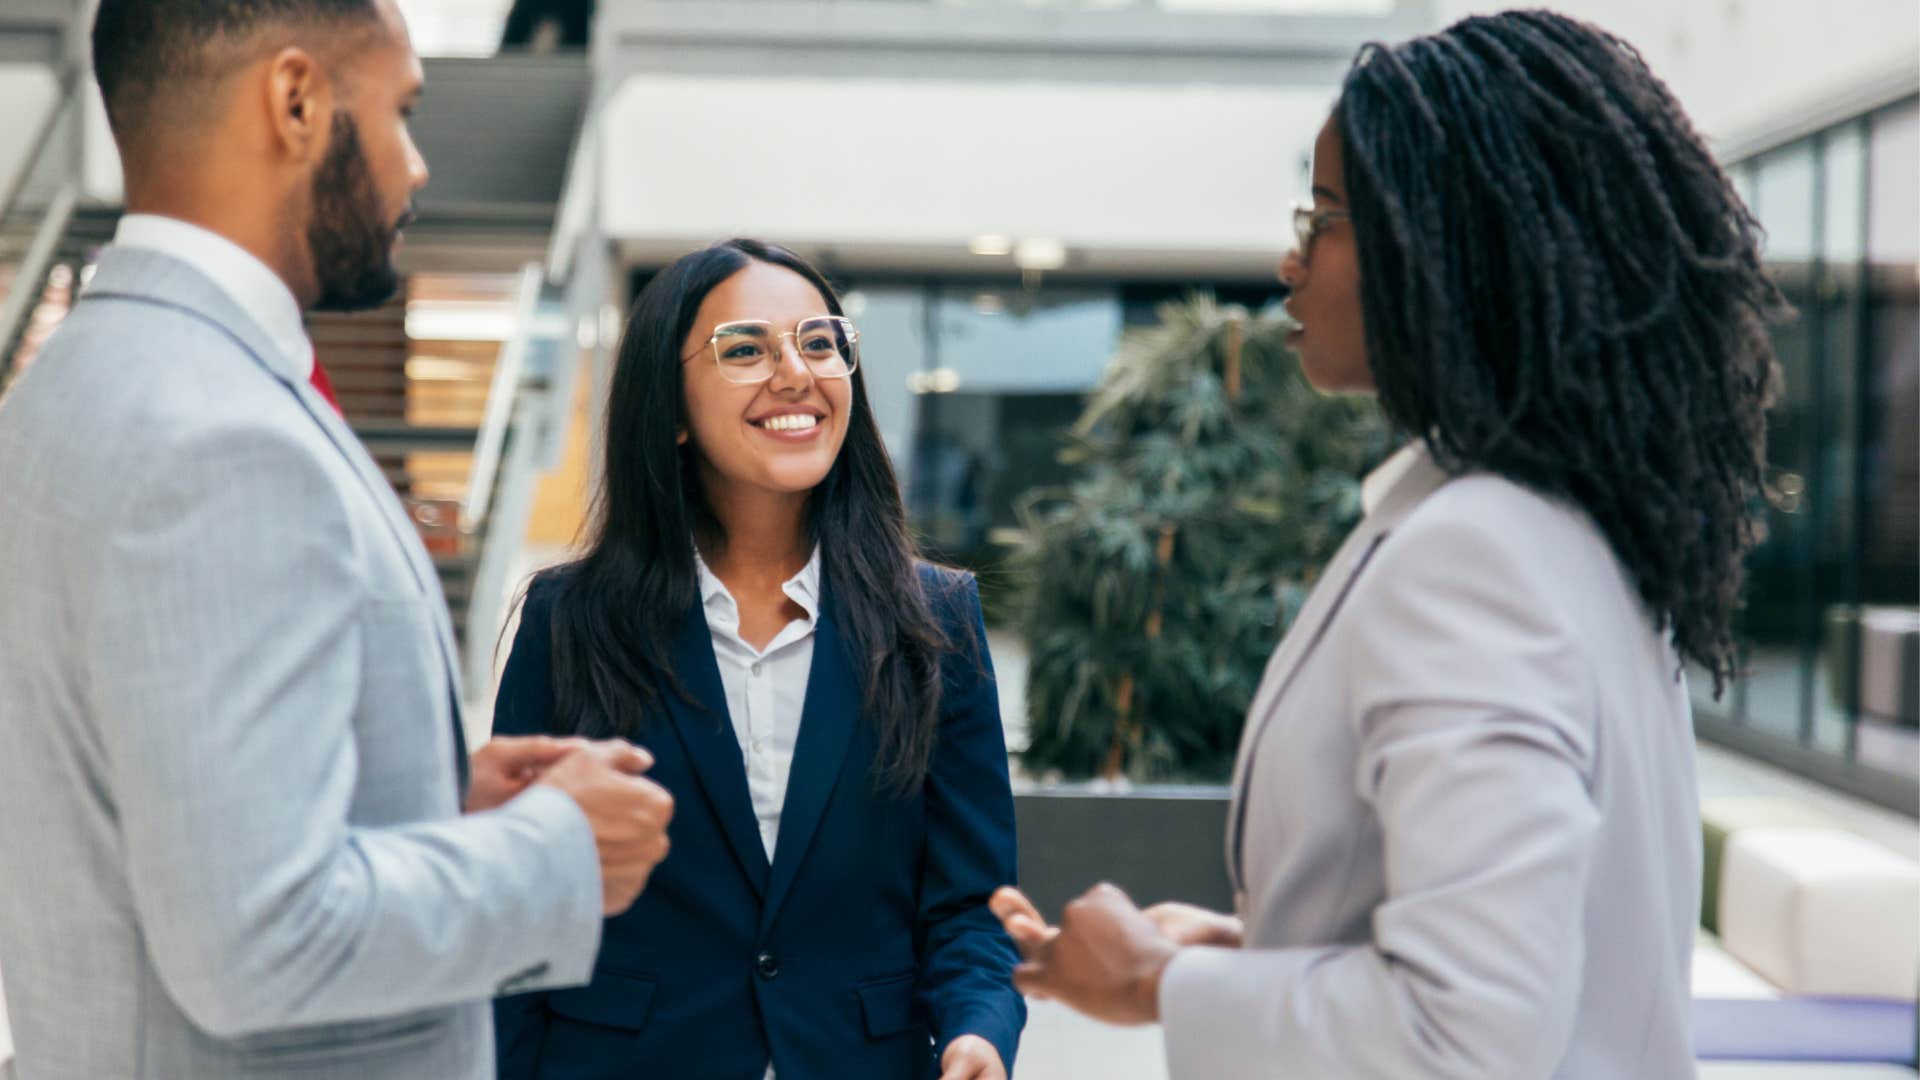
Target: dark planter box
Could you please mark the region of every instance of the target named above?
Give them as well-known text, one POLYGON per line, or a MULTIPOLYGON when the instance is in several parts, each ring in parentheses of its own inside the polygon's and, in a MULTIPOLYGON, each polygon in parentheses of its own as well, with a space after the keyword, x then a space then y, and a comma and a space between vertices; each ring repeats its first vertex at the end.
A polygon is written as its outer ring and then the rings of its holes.
POLYGON ((1142 906, 1164 900, 1180 900, 1230 912, 1232 901, 1224 854, 1229 792, 1226 787, 1142 785, 1123 792, 1096 790, 1087 785, 1048 785, 1015 792, 1021 887, 1049 919, 1056 919, 1063 905, 1101 880, 1117 884, 1142 906))

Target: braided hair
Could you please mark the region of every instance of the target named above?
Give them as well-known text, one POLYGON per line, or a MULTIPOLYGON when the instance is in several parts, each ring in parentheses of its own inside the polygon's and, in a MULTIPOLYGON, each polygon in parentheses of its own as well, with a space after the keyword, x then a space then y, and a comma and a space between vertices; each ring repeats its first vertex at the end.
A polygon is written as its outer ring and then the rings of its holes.
POLYGON ((1592 517, 1679 655, 1712 673, 1716 698, 1736 671, 1731 622, 1742 590, 1744 556, 1760 537, 1756 506, 1763 478, 1765 417, 1779 380, 1765 324, 1787 310, 1759 262, 1759 226, 1672 95, 1629 44, 1588 24, 1542 10, 1469 18, 1437 34, 1362 50, 1345 81, 1335 114, 1360 265, 1367 355, 1383 410, 1397 429, 1421 439, 1450 472, 1488 471, 1581 507, 1592 517))

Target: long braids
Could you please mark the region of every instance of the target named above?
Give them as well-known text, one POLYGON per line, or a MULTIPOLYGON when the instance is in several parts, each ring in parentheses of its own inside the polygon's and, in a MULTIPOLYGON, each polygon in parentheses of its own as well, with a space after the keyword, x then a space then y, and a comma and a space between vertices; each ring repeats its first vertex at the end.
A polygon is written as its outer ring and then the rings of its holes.
POLYGON ((1744 579, 1743 559, 1759 537, 1754 508, 1763 481, 1765 417, 1778 377, 1765 325, 1787 309, 1759 262, 1759 227, 1671 94, 1628 44, 1587 24, 1542 10, 1469 18, 1438 34, 1361 51, 1336 109, 1360 259, 1368 354, 1385 412, 1398 429, 1425 439, 1442 466, 1453 471, 1486 470, 1581 506, 1593 518, 1682 658, 1706 668, 1720 694, 1737 663, 1731 627, 1744 579))

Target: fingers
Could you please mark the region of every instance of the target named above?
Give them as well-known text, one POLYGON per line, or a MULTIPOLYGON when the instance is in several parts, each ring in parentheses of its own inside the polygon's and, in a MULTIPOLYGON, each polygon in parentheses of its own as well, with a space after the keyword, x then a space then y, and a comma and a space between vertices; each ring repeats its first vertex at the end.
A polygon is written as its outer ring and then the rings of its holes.
POLYGON ((942 1070, 939 1080, 976 1080, 979 1071, 960 1045, 951 1043, 942 1058, 942 1070))
POLYGON ((1142 913, 1163 934, 1180 946, 1201 945, 1238 946, 1241 937, 1239 921, 1235 918, 1194 905, 1178 902, 1163 902, 1144 909, 1142 913))
POLYGON ((1079 898, 1068 905, 1069 908, 1078 907, 1083 909, 1095 906, 1108 906, 1116 903, 1134 908, 1133 902, 1126 892, 1110 882, 1103 881, 1095 885, 1079 898))
POLYGON ((573 753, 586 744, 581 740, 536 737, 525 741, 526 745, 517 745, 509 748, 510 757, 509 776, 519 783, 530 783, 549 767, 573 753))
POLYGON ((486 762, 505 778, 530 783, 548 768, 579 751, 587 751, 610 768, 631 775, 643 774, 653 766, 653 757, 649 751, 621 740, 591 740, 576 736, 559 737, 537 736, 496 736, 474 752, 475 763, 486 762))
POLYGON ((994 893, 989 902, 990 910, 1005 923, 1014 914, 1024 915, 1036 923, 1045 925, 1045 919, 1028 898, 1017 888, 1010 886, 1003 886, 994 893))
POLYGON ((1088 919, 1100 920, 1104 916, 1110 916, 1117 912, 1137 911, 1130 898, 1124 891, 1109 882, 1101 882, 1077 898, 1067 903, 1062 911, 1060 927, 1069 928, 1088 919))
POLYGON ((1016 914, 1002 924, 1025 959, 1033 959, 1059 935, 1059 929, 1042 925, 1023 915, 1016 914))
POLYGON ((1027 962, 1016 966, 1011 975, 1016 988, 1028 997, 1037 1000, 1051 1000, 1052 994, 1047 972, 1042 964, 1027 962))
POLYGON ((1033 960, 1057 934, 1057 929, 1047 926, 1037 909, 1025 895, 1013 887, 1001 887, 990 900, 989 907, 1000 920, 1004 929, 1014 941, 1024 959, 1033 960))
POLYGON ((671 793, 659 783, 642 776, 629 776, 626 782, 634 789, 639 808, 651 818, 647 823, 663 829, 674 815, 675 801, 671 793))
POLYGON ((619 739, 572 744, 570 753, 544 772, 538 782, 556 787, 574 799, 591 827, 601 864, 604 914, 615 915, 627 909, 644 889, 653 870, 668 856, 671 846, 666 833, 675 809, 673 796, 662 786, 643 774, 655 763, 650 752, 619 739))
POLYGON ((632 775, 643 774, 653 766, 654 758, 648 750, 622 740, 607 740, 593 744, 595 750, 599 752, 608 765, 617 770, 632 775))
POLYGON ((628 783, 647 784, 646 788, 636 788, 633 799, 628 800, 627 827, 616 834, 632 846, 636 857, 656 863, 664 859, 667 851, 667 831, 673 817, 674 807, 671 795, 657 785, 636 778, 628 783))
POLYGON ((965 1033, 949 1043, 941 1058, 942 1072, 939 1080, 1005 1080, 1006 1074, 998 1050, 981 1036, 965 1033))
POLYGON ((514 767, 543 767, 551 764, 570 754, 582 744, 579 740, 570 740, 544 736, 508 736, 491 739, 487 746, 502 752, 514 767))
POLYGON ((1043 944, 1056 931, 1023 914, 1016 914, 1003 921, 1003 927, 1019 944, 1043 944))

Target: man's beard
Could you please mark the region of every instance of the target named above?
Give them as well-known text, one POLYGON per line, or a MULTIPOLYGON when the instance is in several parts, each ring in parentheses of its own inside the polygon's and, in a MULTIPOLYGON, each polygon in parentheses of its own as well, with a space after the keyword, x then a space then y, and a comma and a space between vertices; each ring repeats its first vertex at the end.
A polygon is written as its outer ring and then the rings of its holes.
POLYGON ((312 195, 314 212, 306 233, 320 296, 313 310, 339 312, 363 310, 380 306, 397 293, 401 279, 391 259, 397 233, 413 220, 411 210, 391 225, 383 219, 378 192, 358 138, 357 123, 345 112, 334 113, 329 151, 314 175, 312 195))

